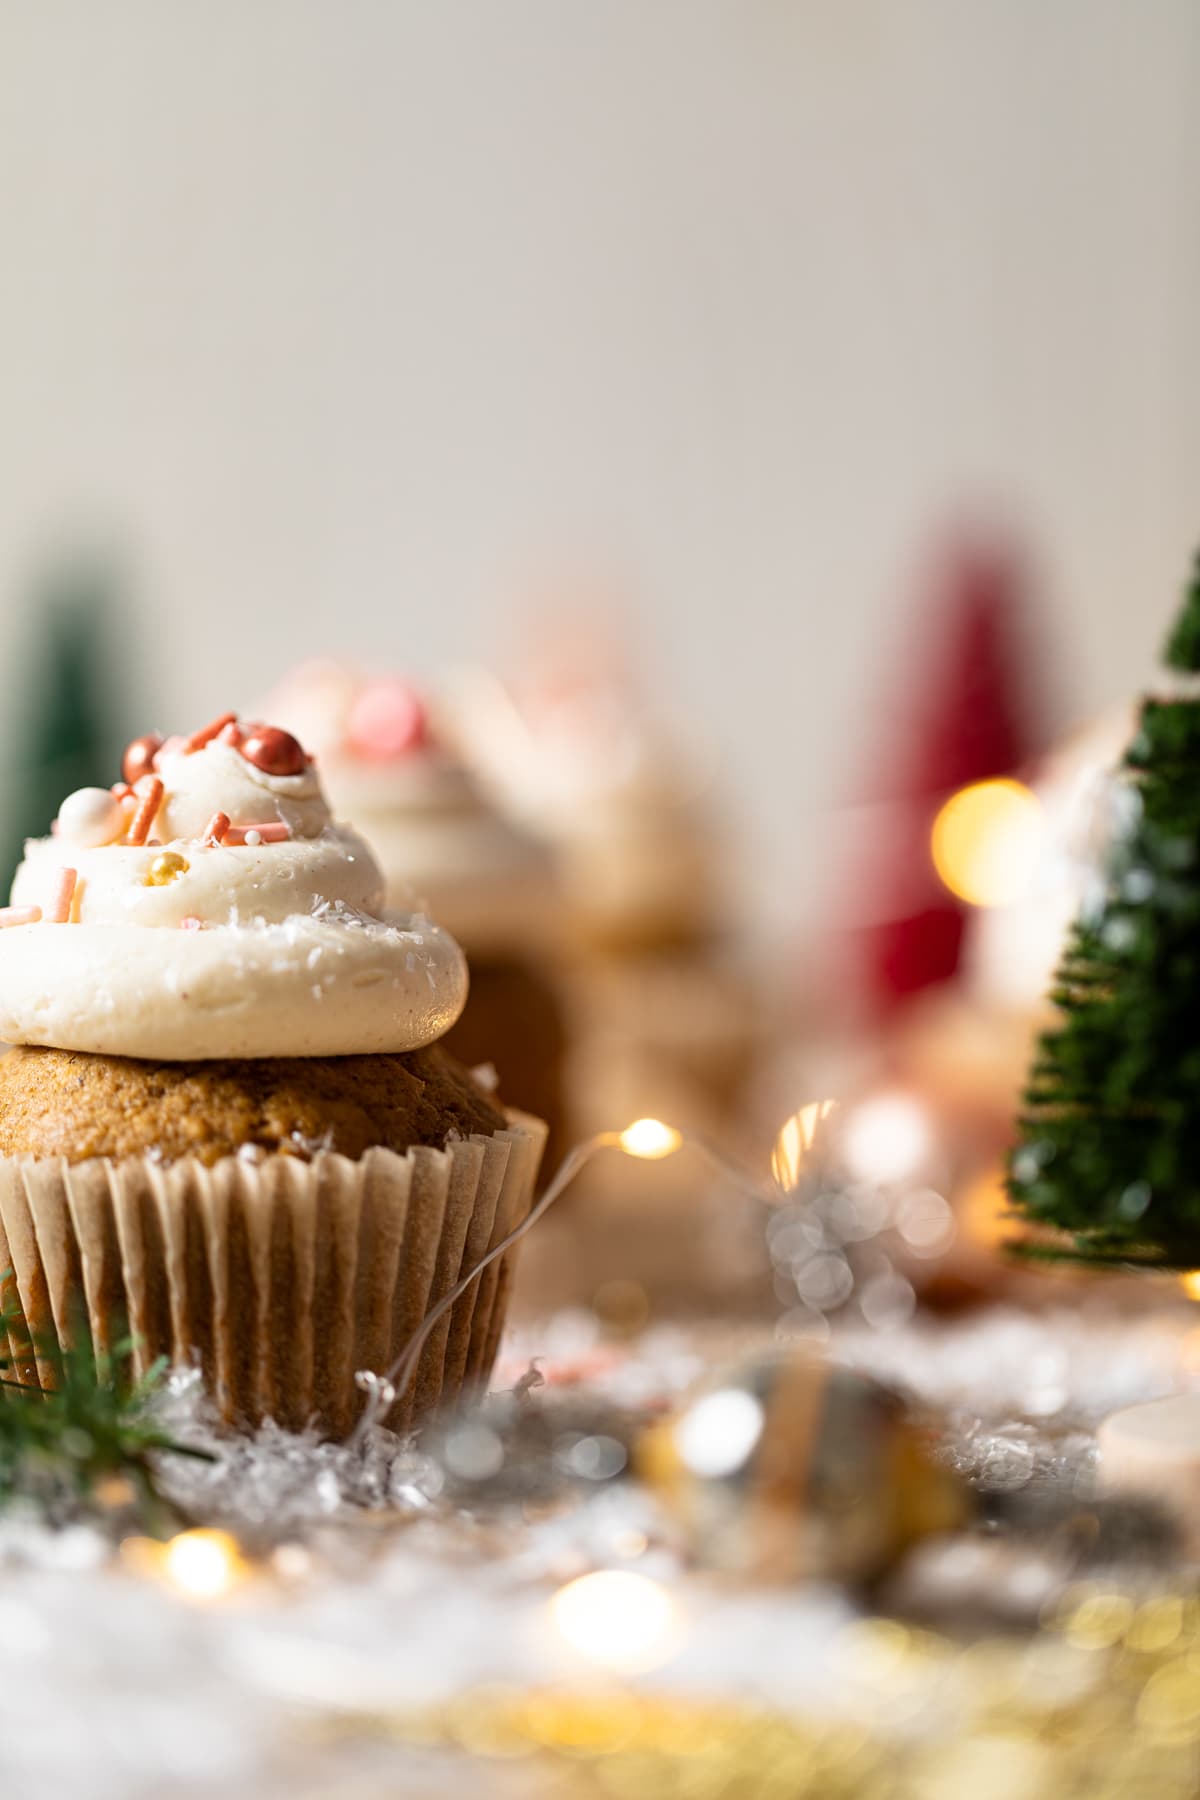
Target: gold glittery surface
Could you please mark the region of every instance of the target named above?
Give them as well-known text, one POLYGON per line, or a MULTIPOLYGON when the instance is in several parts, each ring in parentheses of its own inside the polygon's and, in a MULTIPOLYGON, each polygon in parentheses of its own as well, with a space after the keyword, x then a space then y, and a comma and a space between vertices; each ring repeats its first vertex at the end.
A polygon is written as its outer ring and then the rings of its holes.
POLYGON ((838 1653, 847 1681, 846 1704, 813 1712, 696 1695, 652 1693, 629 1688, 477 1688, 444 1705, 414 1713, 341 1717, 327 1729, 338 1740, 436 1748, 463 1764, 463 1784, 491 1793, 487 1771, 506 1770, 503 1793, 562 1796, 566 1800, 939 1800, 1142 1800, 1189 1800, 1200 1791, 1200 1601, 1173 1592, 1140 1599, 1095 1585, 1070 1590, 1034 1637, 996 1637, 965 1644, 885 1618, 865 1619, 845 1630, 838 1653))

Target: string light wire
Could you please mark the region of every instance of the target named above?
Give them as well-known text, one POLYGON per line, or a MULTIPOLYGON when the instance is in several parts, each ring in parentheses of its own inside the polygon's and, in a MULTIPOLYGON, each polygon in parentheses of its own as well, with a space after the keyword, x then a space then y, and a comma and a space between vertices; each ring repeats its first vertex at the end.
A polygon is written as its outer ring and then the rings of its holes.
POLYGON ((361 1370, 356 1376, 357 1384, 369 1397, 348 1444, 353 1448, 407 1390, 414 1377, 424 1346, 440 1321, 490 1265, 516 1245, 541 1220, 582 1171, 602 1151, 614 1148, 638 1160, 661 1160, 685 1148, 694 1151, 748 1195, 773 1208, 781 1196, 744 1167, 731 1160, 702 1135, 683 1131, 659 1120, 643 1118, 620 1131, 611 1130, 599 1133, 570 1149, 532 1210, 470 1268, 428 1313, 385 1374, 361 1370))

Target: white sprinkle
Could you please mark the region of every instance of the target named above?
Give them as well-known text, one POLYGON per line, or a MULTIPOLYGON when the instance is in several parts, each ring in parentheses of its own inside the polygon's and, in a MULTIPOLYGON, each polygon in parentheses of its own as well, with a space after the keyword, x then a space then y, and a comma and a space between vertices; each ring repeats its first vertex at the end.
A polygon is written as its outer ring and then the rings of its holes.
POLYGON ((243 840, 245 845, 251 847, 257 847, 261 845, 263 841, 262 836, 260 831, 253 829, 249 829, 245 831, 243 840))

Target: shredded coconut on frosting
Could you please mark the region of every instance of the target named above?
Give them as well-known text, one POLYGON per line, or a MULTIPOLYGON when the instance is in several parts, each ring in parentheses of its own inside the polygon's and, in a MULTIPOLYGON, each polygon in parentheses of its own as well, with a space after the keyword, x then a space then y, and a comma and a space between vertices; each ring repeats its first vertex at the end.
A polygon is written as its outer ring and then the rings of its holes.
POLYGON ((364 839, 332 819, 313 765, 289 733, 224 716, 189 739, 139 738, 126 754, 126 781, 109 790, 85 789, 65 802, 50 836, 27 842, 8 909, 0 909, 0 1037, 10 1042, 167 1060, 413 1051, 444 1035, 462 1010, 467 986, 464 958, 452 936, 421 914, 385 912, 383 877, 364 839))

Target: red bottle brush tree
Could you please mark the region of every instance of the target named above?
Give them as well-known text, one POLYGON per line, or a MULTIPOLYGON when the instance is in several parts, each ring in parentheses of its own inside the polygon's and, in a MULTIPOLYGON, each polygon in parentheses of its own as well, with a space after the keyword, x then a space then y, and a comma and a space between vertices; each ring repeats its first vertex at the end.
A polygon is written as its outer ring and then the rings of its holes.
POLYGON ((954 544, 936 571, 932 603, 914 626, 907 655, 899 659, 894 702, 879 708, 889 734, 878 755, 878 775, 862 789, 869 808, 878 807, 882 826, 857 866, 857 886, 869 905, 871 922, 855 931, 851 956, 870 1012, 884 1017, 924 987, 953 978, 958 970, 970 907, 946 888, 935 871, 930 849, 933 820, 951 794, 971 784, 1019 771, 1044 747, 1040 676, 1031 642, 1028 574, 1024 562, 1010 547, 970 541, 954 544))

